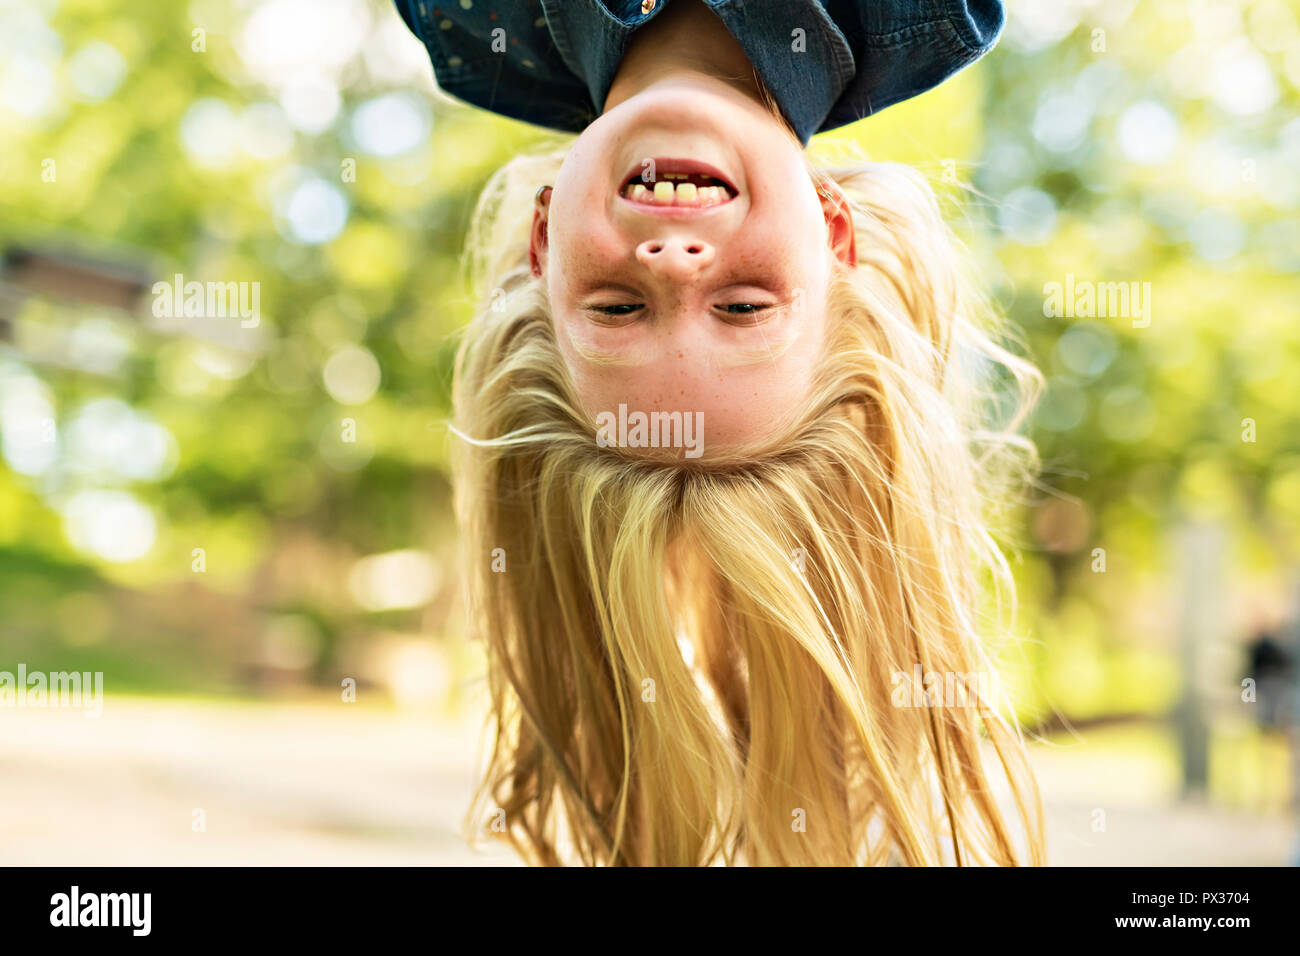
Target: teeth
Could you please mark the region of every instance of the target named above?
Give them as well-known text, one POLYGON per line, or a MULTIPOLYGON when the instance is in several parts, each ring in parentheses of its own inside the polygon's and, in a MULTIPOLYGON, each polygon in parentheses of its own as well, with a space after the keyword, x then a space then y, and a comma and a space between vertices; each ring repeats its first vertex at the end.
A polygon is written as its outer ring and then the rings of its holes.
POLYGON ((664 205, 687 205, 704 206, 724 202, 731 198, 729 191, 723 186, 697 186, 691 182, 674 182, 662 177, 650 189, 640 183, 628 184, 623 191, 623 196, 637 202, 664 205))

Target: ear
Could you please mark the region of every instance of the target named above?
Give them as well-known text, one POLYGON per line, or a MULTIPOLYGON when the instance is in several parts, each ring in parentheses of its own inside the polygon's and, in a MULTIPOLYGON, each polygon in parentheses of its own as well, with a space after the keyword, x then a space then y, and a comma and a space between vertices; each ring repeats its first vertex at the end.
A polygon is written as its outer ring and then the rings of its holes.
POLYGON ((852 267, 857 265, 855 233, 852 212, 847 198, 837 184, 830 180, 823 180, 818 186, 818 193, 826 220, 828 232, 828 243, 834 256, 845 264, 852 267))
POLYGON ((545 267, 548 245, 547 223, 552 187, 543 185, 537 192, 535 196, 533 221, 530 234, 529 257, 531 273, 535 277, 541 277, 545 267))

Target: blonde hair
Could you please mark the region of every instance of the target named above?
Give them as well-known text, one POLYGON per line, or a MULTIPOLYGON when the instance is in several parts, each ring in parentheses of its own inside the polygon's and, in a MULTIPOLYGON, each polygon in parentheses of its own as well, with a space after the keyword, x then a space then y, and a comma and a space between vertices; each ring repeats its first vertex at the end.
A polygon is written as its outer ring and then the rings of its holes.
POLYGON ((916 675, 995 675, 989 645, 988 583, 1010 589, 1008 569, 989 530, 989 505, 1005 500, 1005 487, 988 483, 1028 449, 1015 433, 1037 383, 1033 368, 997 346, 930 187, 916 171, 889 163, 810 168, 815 180, 835 182, 852 204, 858 267, 838 266, 828 304, 829 340, 810 399, 792 426, 755 454, 700 461, 649 461, 597 445, 556 345, 544 289, 530 273, 527 253, 532 191, 553 179, 563 153, 515 159, 494 177, 480 200, 469 244, 482 298, 459 351, 454 391, 457 510, 463 533, 472 630, 487 643, 493 744, 482 784, 467 824, 475 834, 498 829, 529 862, 543 864, 1038 864, 1043 863, 1042 806, 1016 724, 1003 701, 980 690, 963 707, 912 686, 916 675), (995 372, 1020 411, 988 423, 995 372))

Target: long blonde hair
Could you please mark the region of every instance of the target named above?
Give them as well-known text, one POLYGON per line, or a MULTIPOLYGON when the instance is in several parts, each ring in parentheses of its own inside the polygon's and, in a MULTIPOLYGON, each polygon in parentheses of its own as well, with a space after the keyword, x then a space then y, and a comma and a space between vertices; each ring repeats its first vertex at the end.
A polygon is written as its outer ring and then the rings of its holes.
POLYGON ((838 267, 828 305, 829 340, 809 402, 792 425, 759 454, 701 461, 648 461, 596 444, 557 348, 546 297, 526 258, 532 191, 553 179, 562 154, 517 158, 494 177, 480 200, 469 242, 481 301, 459 351, 454 391, 457 513, 462 528, 472 630, 488 646, 491 754, 468 825, 474 833, 500 831, 529 862, 633 865, 760 864, 1040 864, 1043 860, 1042 807, 1014 717, 982 679, 995 673, 989 642, 1004 634, 984 595, 1011 589, 1007 568, 990 530, 989 507, 1005 500, 1006 462, 1026 459, 1016 429, 1038 383, 1033 368, 1000 347, 929 185, 911 168, 878 163, 809 167, 816 181, 833 180, 850 200, 855 222, 858 267, 838 267), (940 699, 929 675, 982 678, 967 700, 940 699), (1010 415, 990 394, 1016 397, 1010 415))

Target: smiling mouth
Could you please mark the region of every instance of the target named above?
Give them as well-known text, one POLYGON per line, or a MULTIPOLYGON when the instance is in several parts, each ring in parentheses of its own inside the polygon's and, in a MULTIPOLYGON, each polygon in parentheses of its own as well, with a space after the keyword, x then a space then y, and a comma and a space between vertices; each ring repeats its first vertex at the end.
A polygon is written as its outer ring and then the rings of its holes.
POLYGON ((652 168, 657 175, 650 179, 647 170, 639 169, 626 179, 619 192, 623 198, 635 204, 658 207, 672 206, 701 208, 720 205, 735 199, 739 192, 714 169, 703 164, 684 160, 655 160, 652 168))

